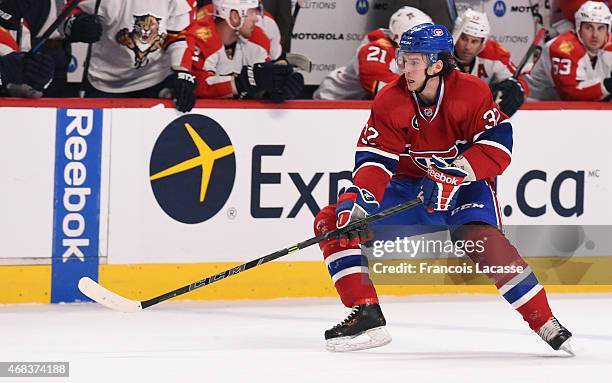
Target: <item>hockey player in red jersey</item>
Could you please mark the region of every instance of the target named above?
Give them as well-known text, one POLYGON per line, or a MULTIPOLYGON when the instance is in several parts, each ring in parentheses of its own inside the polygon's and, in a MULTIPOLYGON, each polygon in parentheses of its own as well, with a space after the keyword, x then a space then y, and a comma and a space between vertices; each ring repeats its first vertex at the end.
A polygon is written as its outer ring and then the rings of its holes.
MULTIPOLYGON (((272 61, 279 59, 282 53, 281 36, 278 25, 270 13, 264 9, 262 0, 260 0, 259 3, 261 8, 256 25, 264 31, 269 41, 269 55, 272 61)), ((200 19, 209 14, 214 15, 214 4, 211 3, 206 5, 200 4, 202 2, 198 0, 197 18, 200 19)))
POLYGON ((578 10, 575 15, 575 31, 568 31, 558 36, 546 44, 539 59, 534 66, 527 78, 532 90, 531 97, 537 100, 597 101, 607 99, 612 93, 612 45, 611 36, 612 14, 604 2, 586 1, 578 10))
POLYGON ((292 66, 270 63, 270 42, 264 31, 256 25, 262 11, 258 0, 213 0, 214 14, 210 15, 208 7, 204 7, 205 12, 198 12, 198 19, 186 32, 187 37, 194 40, 192 70, 197 79, 196 95, 200 98, 227 98, 231 97, 269 99, 279 102, 297 97, 303 88, 304 82, 302 75, 293 71, 292 66))
MULTIPOLYGON (((384 219, 371 226, 378 233, 387 226, 411 230, 411 235, 448 228, 454 241, 487 243, 480 249, 464 250, 475 263, 509 269, 515 268, 517 272, 486 273, 504 297, 513 306, 533 330, 555 350, 561 349, 571 352, 569 344, 571 333, 560 324, 551 312, 543 286, 517 251, 502 234, 499 207, 493 187, 493 178, 501 174, 510 162, 512 150, 512 126, 507 116, 498 109, 486 84, 475 77, 455 70, 452 37, 443 25, 421 24, 405 32, 401 39, 396 59, 403 75, 386 86, 374 100, 369 119, 357 143, 352 185, 339 197, 337 205, 324 207, 315 218, 314 231, 318 235, 340 228, 377 211, 386 209, 421 195, 423 205, 384 219)), ((367 261, 359 246, 367 236, 362 229, 340 238, 319 243, 329 271, 343 304, 353 309, 345 320, 325 332, 326 346, 330 351, 347 351, 382 346, 390 341, 376 291, 368 273, 367 261)))
POLYGON ((416 8, 405 6, 397 11, 390 17, 388 30, 381 28, 370 32, 360 46, 350 63, 331 72, 323 79, 320 85, 313 95, 314 99, 336 100, 347 99, 372 99, 382 87, 396 79, 400 75, 394 59, 396 47, 403 32, 416 25, 427 22, 433 22, 429 16, 416 8))
POLYGON ((493 92, 494 98, 504 113, 511 117, 523 103, 527 92, 527 85, 522 76, 518 75, 518 80, 513 77, 517 67, 512 63, 509 51, 496 41, 488 38, 490 31, 490 25, 486 14, 469 9, 456 19, 453 31, 453 39, 455 43, 455 52, 458 68, 462 71, 476 76, 489 85, 493 92))

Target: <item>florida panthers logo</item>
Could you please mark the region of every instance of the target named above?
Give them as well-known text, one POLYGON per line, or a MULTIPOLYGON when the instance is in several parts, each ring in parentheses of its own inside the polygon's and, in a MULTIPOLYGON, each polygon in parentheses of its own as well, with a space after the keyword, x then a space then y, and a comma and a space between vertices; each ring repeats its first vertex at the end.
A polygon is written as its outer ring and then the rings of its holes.
POLYGON ((166 38, 166 33, 160 33, 160 23, 162 19, 149 14, 144 15, 133 15, 134 21, 133 29, 124 28, 119 31, 116 36, 116 40, 119 44, 124 46, 131 50, 134 54, 134 68, 141 68, 147 65, 149 60, 148 55, 162 48, 164 41, 166 38))
POLYGON ((436 151, 419 151, 413 150, 409 147, 407 150, 410 157, 417 166, 425 171, 428 168, 431 162, 431 157, 434 155, 445 160, 446 162, 450 163, 459 155, 459 151, 456 145, 453 145, 452 147, 446 150, 436 151))

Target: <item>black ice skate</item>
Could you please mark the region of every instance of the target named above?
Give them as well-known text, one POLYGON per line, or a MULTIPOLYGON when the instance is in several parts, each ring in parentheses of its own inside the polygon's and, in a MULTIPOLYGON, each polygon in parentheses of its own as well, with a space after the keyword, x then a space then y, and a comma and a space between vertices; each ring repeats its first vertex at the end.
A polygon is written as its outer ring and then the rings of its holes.
POLYGON ((351 313, 342 322, 325 332, 326 346, 327 350, 339 352, 360 350, 382 346, 387 344, 392 340, 385 328, 386 321, 383 315, 379 304, 362 304, 353 307, 351 313))
POLYGON ((555 350, 563 350, 571 355, 575 355, 571 347, 570 340, 572 336, 572 333, 559 323, 557 319, 553 315, 536 333, 555 350))

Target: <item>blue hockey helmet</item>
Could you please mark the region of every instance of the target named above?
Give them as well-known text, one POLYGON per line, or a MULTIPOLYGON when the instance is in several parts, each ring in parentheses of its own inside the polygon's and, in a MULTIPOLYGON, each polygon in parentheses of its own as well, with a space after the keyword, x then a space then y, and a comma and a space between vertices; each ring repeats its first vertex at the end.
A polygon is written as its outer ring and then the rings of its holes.
POLYGON ((413 27, 403 33, 399 45, 398 52, 423 53, 427 54, 432 63, 437 62, 439 53, 447 52, 453 54, 454 46, 452 36, 448 30, 444 25, 428 23, 424 23, 413 27))

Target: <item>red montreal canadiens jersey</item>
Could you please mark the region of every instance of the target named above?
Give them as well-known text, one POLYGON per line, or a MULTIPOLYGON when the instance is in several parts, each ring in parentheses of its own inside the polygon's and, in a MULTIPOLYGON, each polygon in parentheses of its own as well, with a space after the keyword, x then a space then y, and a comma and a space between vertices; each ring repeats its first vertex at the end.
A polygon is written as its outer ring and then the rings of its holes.
POLYGON ((433 154, 451 163, 460 155, 469 163, 476 180, 489 179, 501 174, 511 161, 512 141, 512 127, 507 116, 499 110, 487 85, 478 78, 455 70, 440 81, 436 102, 430 107, 420 106, 417 96, 407 90, 404 75, 400 77, 384 88, 374 100, 368 122, 363 129, 357 144, 353 177, 355 185, 370 190, 380 202, 389 178, 423 178, 433 154))

